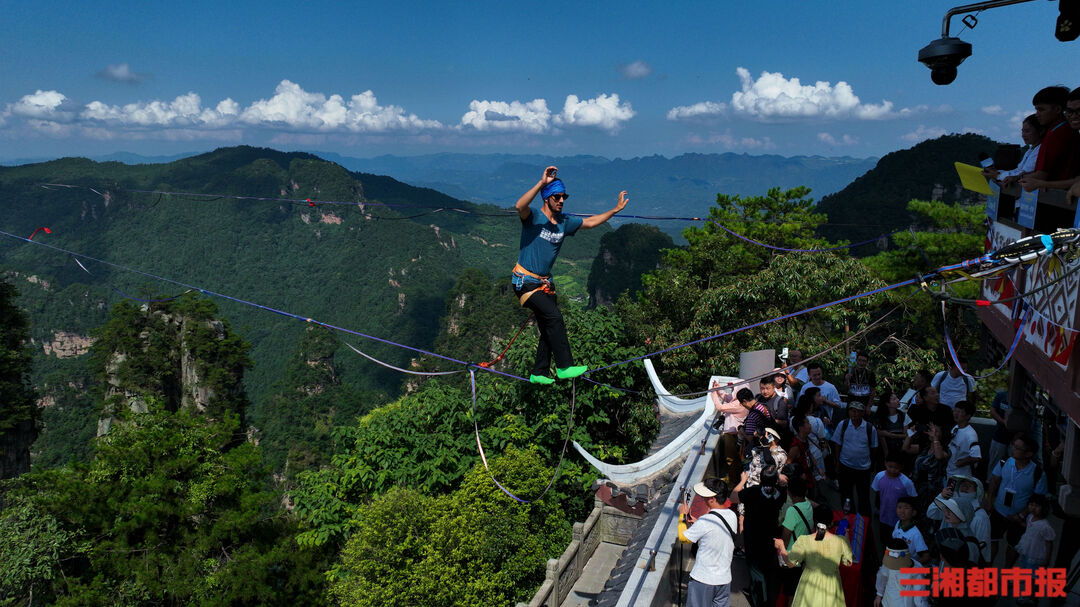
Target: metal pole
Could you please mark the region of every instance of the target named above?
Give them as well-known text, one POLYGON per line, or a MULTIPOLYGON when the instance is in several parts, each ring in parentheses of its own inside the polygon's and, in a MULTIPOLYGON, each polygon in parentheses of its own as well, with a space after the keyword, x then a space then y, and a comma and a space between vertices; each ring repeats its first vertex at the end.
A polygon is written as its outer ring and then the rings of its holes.
POLYGON ((952 17, 958 14, 966 13, 1033 1, 1031 0, 990 0, 952 8, 947 11, 943 19, 942 32, 942 37, 945 38, 949 37, 950 21, 952 17))

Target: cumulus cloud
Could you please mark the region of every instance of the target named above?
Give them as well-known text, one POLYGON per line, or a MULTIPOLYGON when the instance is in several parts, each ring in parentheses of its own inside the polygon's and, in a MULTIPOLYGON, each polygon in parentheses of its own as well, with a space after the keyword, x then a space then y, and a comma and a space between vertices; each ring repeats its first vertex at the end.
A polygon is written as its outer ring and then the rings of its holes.
POLYGON ((482 100, 473 100, 469 106, 469 111, 462 116, 459 128, 471 127, 480 131, 494 131, 534 133, 548 132, 552 127, 566 127, 577 126, 598 128, 615 134, 636 113, 628 102, 621 102, 617 94, 602 94, 595 98, 582 100, 577 95, 568 95, 561 112, 553 115, 544 99, 535 99, 529 102, 514 101, 510 102, 482 100))
POLYGON ((529 133, 541 133, 547 131, 550 125, 551 113, 544 99, 535 99, 529 102, 514 101, 510 102, 479 100, 470 101, 469 111, 461 117, 461 127, 471 127, 481 131, 517 131, 529 133))
POLYGON ((240 114, 240 119, 244 122, 255 125, 275 125, 293 128, 325 131, 344 130, 352 132, 379 132, 400 129, 438 128, 442 126, 438 121, 420 119, 414 114, 406 114, 402 108, 395 106, 380 106, 371 90, 352 96, 347 104, 341 95, 333 94, 328 97, 320 93, 308 92, 291 81, 283 80, 276 89, 273 97, 255 102, 240 114))
POLYGON ((727 111, 727 105, 723 103, 719 103, 710 101, 706 101, 687 106, 677 106, 668 111, 667 115, 667 119, 672 121, 685 120, 699 118, 710 118, 724 115, 727 111))
POLYGON ((635 80, 645 78, 652 74, 652 69, 649 64, 642 60, 638 60, 631 63, 625 64, 621 64, 618 69, 623 79, 628 80, 635 80))
POLYGON ((985 106, 981 108, 981 111, 986 114, 993 116, 1000 116, 1005 115, 1005 111, 1003 107, 999 105, 992 105, 990 106, 985 106))
POLYGON ((841 146, 854 145, 858 143, 858 139, 848 134, 844 134, 840 139, 838 139, 829 133, 825 132, 820 132, 817 136, 819 141, 828 145, 837 146, 841 146))
POLYGON ((69 108, 71 104, 66 96, 54 90, 45 91, 37 90, 34 94, 24 95, 19 101, 8 105, 6 113, 24 118, 60 122, 65 122, 71 119, 74 114, 69 108))
POLYGON ((200 96, 193 91, 175 98, 172 102, 164 101, 141 102, 123 105, 109 105, 96 100, 88 104, 80 115, 84 120, 104 122, 120 126, 137 127, 203 127, 212 128, 226 126, 232 123, 237 116, 238 104, 230 99, 223 100, 214 108, 203 108, 200 96))
POLYGON ((377 133, 406 130, 441 129, 442 124, 434 120, 424 120, 393 105, 380 105, 371 90, 352 96, 346 101, 341 95, 310 92, 287 80, 283 80, 270 98, 257 100, 245 108, 229 97, 206 107, 198 93, 190 92, 170 100, 155 100, 116 105, 94 100, 80 107, 58 91, 38 91, 4 107, 0 114, 0 126, 15 127, 16 121, 33 131, 54 136, 64 136, 77 132, 87 137, 101 139, 121 132, 131 137, 136 133, 170 139, 239 139, 245 127, 305 132, 348 134, 353 133, 377 133))
POLYGON ((556 126, 579 126, 594 127, 614 133, 621 129, 624 123, 630 119, 636 114, 629 103, 621 103, 618 94, 602 94, 597 97, 581 101, 576 95, 568 95, 564 104, 563 111, 552 120, 556 126))
POLYGON ((912 143, 917 143, 925 140, 937 138, 945 135, 947 131, 939 127, 928 127, 925 125, 920 125, 916 130, 903 135, 900 138, 905 141, 912 143))
POLYGON ((759 120, 803 118, 838 118, 851 117, 867 120, 881 119, 894 117, 893 104, 887 100, 875 105, 862 103, 849 84, 842 80, 835 85, 820 80, 812 85, 803 85, 798 78, 786 78, 780 73, 763 71, 758 79, 754 80, 747 69, 739 67, 736 71, 740 81, 741 90, 733 93, 730 105, 735 112, 759 120))
POLYGON ((747 69, 738 66, 736 73, 740 82, 740 90, 733 93, 729 103, 706 101, 692 105, 674 107, 667 113, 668 120, 686 120, 723 115, 728 112, 760 122, 772 122, 794 120, 836 119, 881 120, 905 117, 931 110, 927 107, 895 109, 892 102, 885 100, 878 104, 863 103, 848 83, 841 80, 834 85, 820 80, 812 85, 804 85, 797 77, 787 78, 781 73, 764 71, 756 80, 747 69))
POLYGON ((109 65, 97 73, 97 77, 115 82, 131 84, 138 84, 150 77, 150 74, 135 73, 127 62, 121 64, 109 65))

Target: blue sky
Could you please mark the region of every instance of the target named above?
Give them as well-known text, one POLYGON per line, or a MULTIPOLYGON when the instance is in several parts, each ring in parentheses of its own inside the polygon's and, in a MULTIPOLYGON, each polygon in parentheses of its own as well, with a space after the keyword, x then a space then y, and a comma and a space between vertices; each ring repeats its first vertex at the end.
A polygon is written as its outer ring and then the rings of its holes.
POLYGON ((0 31, 0 160, 129 151, 149 155, 195 152, 242 143, 288 150, 330 151, 352 156, 411 155, 445 151, 599 155, 614 157, 720 152, 878 156, 948 132, 977 132, 1002 141, 1019 141, 1019 119, 1029 112, 1032 93, 1048 84, 1080 85, 1076 64, 1080 43, 1060 43, 1052 37, 1058 3, 1044 0, 984 11, 973 30, 954 19, 952 32, 975 47, 952 86, 932 85, 928 69, 915 60, 918 49, 940 36, 942 15, 955 3, 918 0, 899 2, 683 2, 668 6, 637 2, 548 2, 536 5, 499 2, 241 2, 4 2, 0 31))

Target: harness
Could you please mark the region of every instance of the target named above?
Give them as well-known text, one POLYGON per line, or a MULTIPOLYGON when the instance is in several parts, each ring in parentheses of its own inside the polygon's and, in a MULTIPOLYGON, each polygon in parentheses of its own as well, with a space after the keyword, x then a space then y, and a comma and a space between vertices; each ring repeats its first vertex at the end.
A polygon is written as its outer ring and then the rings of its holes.
POLYGON ((516 264, 512 272, 515 276, 519 276, 523 279, 527 277, 539 281, 540 284, 536 287, 527 291, 523 291, 519 296, 519 305, 524 306, 526 302, 532 295, 538 291, 542 291, 550 295, 555 295, 555 288, 550 275, 546 276, 541 276, 530 271, 519 264, 516 264))

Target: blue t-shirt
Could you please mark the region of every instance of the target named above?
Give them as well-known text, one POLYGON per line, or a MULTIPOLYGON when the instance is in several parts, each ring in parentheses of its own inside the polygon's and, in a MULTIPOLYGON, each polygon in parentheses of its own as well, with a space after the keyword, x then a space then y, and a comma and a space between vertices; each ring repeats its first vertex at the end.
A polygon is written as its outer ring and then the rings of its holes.
POLYGON ((1000 515, 1007 516, 1022 512, 1026 507, 1031 496, 1037 493, 1046 495, 1047 491, 1046 476, 1042 473, 1036 483, 1035 478, 1036 463, 1032 460, 1021 470, 1017 470, 1015 458, 1010 458, 1003 464, 998 461, 992 472, 992 476, 1000 476, 1002 480, 999 486, 998 493, 994 501, 994 508, 1000 515), (1005 505, 1007 491, 1012 494, 1011 504, 1005 505))
POLYGON ((541 276, 548 276, 558 254, 565 237, 573 235, 583 224, 583 218, 560 214, 555 217, 556 223, 552 223, 542 211, 531 209, 529 217, 523 220, 518 263, 527 270, 541 276))

